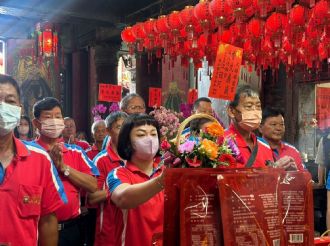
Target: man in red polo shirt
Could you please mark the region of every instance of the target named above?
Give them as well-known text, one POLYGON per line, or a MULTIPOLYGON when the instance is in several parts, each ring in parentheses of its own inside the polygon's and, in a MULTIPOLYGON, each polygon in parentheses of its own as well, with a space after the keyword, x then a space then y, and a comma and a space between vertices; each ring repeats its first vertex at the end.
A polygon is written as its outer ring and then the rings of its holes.
POLYGON ((80 140, 76 138, 76 125, 74 119, 69 117, 65 117, 64 119, 64 123, 65 127, 62 132, 62 136, 65 143, 78 145, 80 147, 84 150, 90 149, 90 144, 85 141, 80 140))
POLYGON ((91 205, 96 204, 98 205, 96 221, 95 240, 94 246, 105 246, 118 245, 117 238, 110 236, 115 235, 115 231, 120 227, 119 223, 122 221, 122 217, 118 214, 116 215, 117 208, 110 200, 108 189, 106 182, 107 175, 114 169, 125 164, 118 155, 117 150, 118 137, 121 126, 127 117, 126 113, 118 111, 110 114, 106 119, 107 131, 111 139, 110 143, 107 147, 107 149, 102 151, 95 157, 94 162, 95 166, 99 169, 100 174, 98 177, 98 191, 88 195, 88 200, 91 205))
POLYGON ((59 245, 80 245, 81 236, 79 230, 80 200, 80 191, 94 192, 97 188, 97 183, 96 178, 92 175, 98 175, 98 170, 89 159, 84 152, 79 146, 61 143, 59 137, 64 129, 64 125, 61 106, 57 99, 49 97, 36 102, 33 108, 33 112, 34 116, 33 123, 40 133, 40 137, 35 141, 48 151, 59 173, 64 186, 65 191, 68 197, 68 203, 62 206, 56 210, 56 215, 59 221, 59 245))
POLYGON ((304 170, 304 168, 300 154, 298 150, 293 146, 281 140, 284 136, 285 130, 284 117, 284 113, 279 109, 269 107, 265 107, 267 108, 263 109, 261 125, 260 124, 259 130, 262 135, 261 140, 269 144, 272 150, 273 154, 275 160, 279 160, 281 158, 285 156, 291 156, 294 160, 298 170, 304 170))
POLYGON ((40 146, 30 143, 21 141, 15 138, 13 132, 14 128, 19 124, 21 113, 19 88, 16 81, 10 77, 5 75, 0 75, 0 245, 16 246, 27 245, 57 245, 58 240, 57 219, 54 212, 67 201, 63 186, 60 180, 56 169, 52 163, 49 155, 40 146))
POLYGON ((106 124, 104 120, 98 120, 92 124, 91 131, 92 134, 95 142, 94 143, 91 148, 87 149, 86 152, 87 155, 92 161, 94 158, 102 149, 103 142, 106 135, 107 135, 106 124))
MULTIPOLYGON (((229 127, 225 132, 225 137, 233 137, 241 153, 244 164, 238 164, 238 167, 264 167, 268 164, 274 162, 272 151, 268 144, 258 139, 257 138, 253 131, 257 129, 260 125, 262 117, 261 104, 258 93, 249 86, 242 86, 238 88, 233 101, 230 102, 228 109, 228 115, 232 122, 229 127)), ((296 168, 294 158, 286 156, 276 161, 275 166, 286 169, 296 168)))

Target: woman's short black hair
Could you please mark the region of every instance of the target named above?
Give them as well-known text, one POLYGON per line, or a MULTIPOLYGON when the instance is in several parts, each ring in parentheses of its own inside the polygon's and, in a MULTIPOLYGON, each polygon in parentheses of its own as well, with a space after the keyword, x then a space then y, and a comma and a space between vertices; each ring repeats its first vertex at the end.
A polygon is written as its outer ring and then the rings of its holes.
MULTIPOLYGON (((28 139, 33 139, 33 126, 31 121, 29 117, 25 115, 22 115, 21 117, 21 121, 22 119, 27 121, 29 126, 29 130, 28 135, 27 134, 28 139)), ((17 138, 21 137, 20 136, 18 131, 18 127, 19 126, 15 127, 14 132, 14 136, 17 138)))
POLYGON ((151 116, 150 116, 146 114, 132 114, 126 118, 123 124, 119 133, 117 150, 120 157, 125 160, 131 160, 132 155, 133 153, 133 149, 130 137, 130 134, 133 128, 144 125, 151 125, 155 127, 157 131, 159 141, 160 143, 160 131, 158 122, 151 116))
POLYGON ((33 107, 33 113, 35 118, 38 119, 40 116, 42 111, 49 110, 51 110, 56 107, 59 107, 61 111, 61 112, 63 116, 63 111, 62 107, 60 103, 56 98, 51 97, 47 97, 35 103, 33 107))

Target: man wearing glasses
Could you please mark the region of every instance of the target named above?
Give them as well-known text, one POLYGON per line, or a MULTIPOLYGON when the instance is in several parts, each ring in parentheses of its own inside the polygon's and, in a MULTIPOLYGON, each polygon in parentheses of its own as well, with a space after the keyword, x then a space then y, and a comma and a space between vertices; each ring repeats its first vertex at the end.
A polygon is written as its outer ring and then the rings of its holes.
POLYGON ((120 103, 120 108, 121 110, 129 115, 131 114, 144 113, 146 112, 146 108, 145 103, 142 97, 139 95, 135 93, 132 93, 125 96, 120 103))

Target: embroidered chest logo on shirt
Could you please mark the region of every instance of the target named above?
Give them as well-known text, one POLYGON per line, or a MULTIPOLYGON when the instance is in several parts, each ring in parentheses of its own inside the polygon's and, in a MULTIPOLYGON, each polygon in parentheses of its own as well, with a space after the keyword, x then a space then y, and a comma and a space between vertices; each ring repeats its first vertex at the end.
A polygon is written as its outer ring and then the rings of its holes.
POLYGON ((23 203, 25 204, 36 205, 40 205, 41 201, 41 197, 37 195, 33 195, 31 196, 25 195, 23 198, 23 203))

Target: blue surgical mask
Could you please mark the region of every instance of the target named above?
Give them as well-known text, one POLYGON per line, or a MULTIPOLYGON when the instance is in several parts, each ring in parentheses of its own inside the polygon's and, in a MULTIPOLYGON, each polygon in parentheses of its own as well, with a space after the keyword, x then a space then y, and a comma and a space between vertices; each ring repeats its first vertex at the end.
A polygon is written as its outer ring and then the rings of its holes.
POLYGON ((15 127, 19 125, 21 114, 21 107, 20 107, 3 102, 0 102, 0 136, 4 136, 11 132, 15 127))

